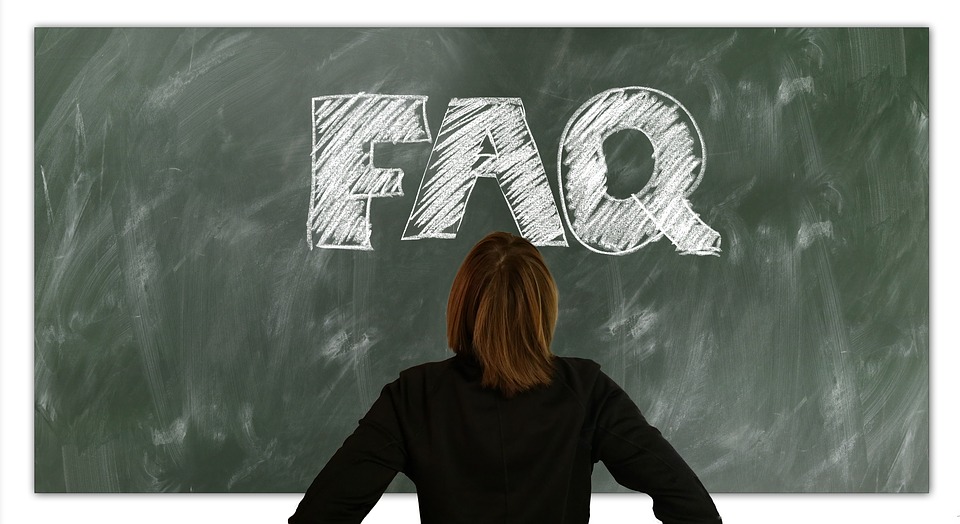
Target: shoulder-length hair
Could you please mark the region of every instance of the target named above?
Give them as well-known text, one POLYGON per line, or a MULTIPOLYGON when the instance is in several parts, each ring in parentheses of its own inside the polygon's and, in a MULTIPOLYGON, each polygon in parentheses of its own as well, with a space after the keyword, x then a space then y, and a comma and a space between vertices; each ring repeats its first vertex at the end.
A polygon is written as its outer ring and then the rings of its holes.
POLYGON ((558 313, 558 294, 555 282, 538 250, 526 239, 503 232, 494 232, 481 239, 466 256, 454 279, 447 306, 447 338, 453 352, 472 355, 482 367, 481 385, 499 390, 507 397, 550 383, 553 375, 553 357, 550 346, 558 313))

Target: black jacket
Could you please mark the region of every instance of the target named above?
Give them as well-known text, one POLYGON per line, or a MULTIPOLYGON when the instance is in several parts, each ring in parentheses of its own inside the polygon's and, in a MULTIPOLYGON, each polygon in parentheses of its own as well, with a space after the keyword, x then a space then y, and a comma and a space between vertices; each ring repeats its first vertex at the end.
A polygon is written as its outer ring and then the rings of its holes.
POLYGON ((506 399, 497 391, 480 387, 480 367, 470 356, 458 355, 447 360, 420 365, 401 372, 397 380, 385 386, 377 401, 311 484, 289 523, 359 523, 380 497, 398 471, 406 474, 416 485, 421 517, 424 524, 487 523, 588 523, 593 463, 602 461, 620 485, 651 495, 655 516, 665 523, 721 523, 715 504, 697 477, 656 428, 648 424, 630 397, 589 359, 555 357, 556 372, 551 385, 506 399))

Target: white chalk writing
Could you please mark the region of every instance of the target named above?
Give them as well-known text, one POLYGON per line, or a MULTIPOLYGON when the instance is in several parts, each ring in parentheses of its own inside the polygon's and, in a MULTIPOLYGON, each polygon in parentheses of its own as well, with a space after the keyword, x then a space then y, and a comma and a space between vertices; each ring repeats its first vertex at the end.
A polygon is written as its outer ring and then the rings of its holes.
POLYGON ((438 238, 454 238, 462 221, 466 206, 478 177, 488 177, 496 179, 521 235, 537 246, 567 246, 564 231, 539 153, 527 124, 522 101, 517 98, 468 98, 451 100, 442 123, 413 207, 403 235, 403 239, 438 238))
MULTIPOLYGON (((582 105, 568 121, 559 142, 558 173, 561 208, 574 237, 591 251, 612 255, 628 254, 666 235, 681 254, 719 255, 721 237, 693 211, 687 198, 698 186, 705 172, 706 156, 703 138, 691 114, 679 101, 661 91, 643 86, 605 90, 582 105), (653 145, 653 169, 650 179, 640 191, 622 200, 607 193, 607 167, 602 144, 610 135, 628 129, 643 132, 653 145)), ((528 126, 522 102, 519 98, 455 98, 450 101, 403 233, 402 239, 455 238, 478 177, 495 178, 521 235, 539 246, 567 246, 564 231, 538 150, 528 126)), ((313 99, 312 185, 307 230, 309 246, 370 250, 370 199, 402 195, 402 170, 377 168, 372 164, 375 143, 431 142, 425 111, 426 96, 369 94, 322 96, 313 99)))
POLYGON ((431 141, 425 110, 426 96, 373 95, 361 93, 354 95, 325 96, 313 98, 312 184, 307 229, 308 246, 315 247, 371 250, 370 203, 373 198, 403 195, 401 184, 403 173, 400 169, 374 168, 373 157, 374 145, 378 142, 398 143, 431 141))
POLYGON ((641 87, 610 89, 597 95, 582 105, 569 121, 561 137, 558 162, 561 198, 566 219, 575 237, 588 248, 597 252, 618 255, 630 253, 665 235, 682 254, 719 254, 720 235, 705 224, 691 208, 687 199, 699 183, 705 168, 703 139, 691 115, 676 99, 658 90, 641 87), (626 199, 616 199, 605 191, 607 168, 603 152, 603 142, 609 135, 626 129, 640 130, 649 138, 654 150, 654 168, 649 181, 641 191, 626 199), (700 144, 700 154, 696 150, 695 145, 700 144))

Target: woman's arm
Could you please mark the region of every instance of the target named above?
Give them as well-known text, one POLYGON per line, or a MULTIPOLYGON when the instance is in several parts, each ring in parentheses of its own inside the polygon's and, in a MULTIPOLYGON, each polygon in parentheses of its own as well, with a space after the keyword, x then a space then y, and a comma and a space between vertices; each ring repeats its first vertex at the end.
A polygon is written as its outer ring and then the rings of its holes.
POLYGON ((711 497, 696 475, 657 429, 648 424, 635 404, 623 390, 611 379, 601 372, 594 392, 601 397, 594 439, 595 460, 601 460, 619 484, 630 489, 647 493, 653 500, 654 515, 665 524, 721 523, 721 519, 711 497))
POLYGON ((307 490, 295 513, 287 520, 291 524, 322 523, 360 523, 379 499, 397 473, 403 469, 406 457, 394 406, 394 393, 397 381, 384 387, 380 396, 360 422, 357 428, 330 459, 307 490))

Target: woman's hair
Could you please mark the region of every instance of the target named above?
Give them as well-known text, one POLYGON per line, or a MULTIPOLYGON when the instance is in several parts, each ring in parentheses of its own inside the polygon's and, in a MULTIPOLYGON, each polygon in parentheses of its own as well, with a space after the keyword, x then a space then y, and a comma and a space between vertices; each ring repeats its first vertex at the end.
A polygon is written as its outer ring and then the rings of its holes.
POLYGON ((466 256, 454 279, 447 306, 447 331, 448 343, 454 352, 472 355, 482 367, 482 385, 499 390, 507 397, 551 382, 553 369, 550 346, 558 312, 558 293, 555 283, 538 250, 528 240, 503 232, 494 232, 481 239, 466 256))

